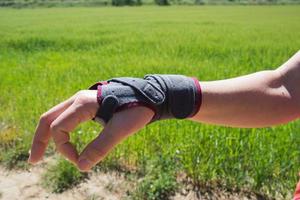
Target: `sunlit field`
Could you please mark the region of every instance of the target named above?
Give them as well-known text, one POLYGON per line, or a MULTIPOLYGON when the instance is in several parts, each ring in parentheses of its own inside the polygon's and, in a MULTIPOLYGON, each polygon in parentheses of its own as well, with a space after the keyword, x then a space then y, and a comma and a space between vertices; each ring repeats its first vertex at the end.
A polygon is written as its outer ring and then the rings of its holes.
MULTIPOLYGON (((201 81, 205 81, 228 78, 264 70, 275 69, 300 49, 300 6, 178 6, 162 7, 147 6, 143 7, 68 8, 0 9, 0 148, 3 154, 2 163, 6 152, 18 154, 15 149, 25 152, 21 160, 25 160, 39 116, 51 107, 72 95, 79 90, 85 89, 98 80, 105 80, 112 77, 127 76, 142 77, 146 74, 157 73, 173 73, 197 77, 201 81)), ((293 192, 297 179, 297 174, 300 169, 300 122, 293 122, 287 125, 261 129, 240 129, 200 124, 188 121, 170 120, 151 124, 118 146, 100 165, 108 167, 125 166, 131 169, 144 169, 151 160, 162 159, 176 164, 176 172, 185 174, 195 187, 202 187, 206 185, 215 185, 226 188, 245 188, 282 199, 293 192)), ((71 136, 73 141, 81 149, 102 129, 95 123, 89 122, 77 128, 71 136)), ((48 155, 54 154, 54 148, 52 143, 48 151, 48 155)))

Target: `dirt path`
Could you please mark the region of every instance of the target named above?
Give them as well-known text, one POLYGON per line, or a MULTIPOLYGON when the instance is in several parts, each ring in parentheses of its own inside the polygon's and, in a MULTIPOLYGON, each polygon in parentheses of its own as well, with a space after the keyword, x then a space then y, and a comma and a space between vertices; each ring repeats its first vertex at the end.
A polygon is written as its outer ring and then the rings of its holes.
MULTIPOLYGON (((57 200, 61 199, 66 200, 118 200, 126 196, 126 192, 132 189, 132 184, 127 181, 121 176, 114 173, 107 173, 99 172, 90 174, 88 179, 75 187, 60 194, 51 193, 41 186, 41 178, 46 169, 46 165, 52 162, 51 158, 43 163, 33 167, 29 170, 7 170, 0 166, 0 200, 41 200, 45 199, 50 200, 57 200)), ((216 190, 205 194, 197 195, 192 191, 183 190, 171 199, 176 200, 265 200, 265 198, 257 196, 252 193, 230 193, 216 190)))
POLYGON ((128 186, 123 178, 114 174, 95 173, 90 175, 90 178, 85 182, 83 182, 74 188, 66 191, 60 194, 55 194, 45 190, 41 185, 41 176, 45 170, 45 165, 38 165, 27 171, 21 170, 11 170, 9 171, 1 167, 0 168, 0 199, 3 200, 35 200, 39 200, 43 199, 52 200, 62 199, 67 200, 95 200, 101 199, 116 200, 120 199, 126 194, 126 190, 128 186))

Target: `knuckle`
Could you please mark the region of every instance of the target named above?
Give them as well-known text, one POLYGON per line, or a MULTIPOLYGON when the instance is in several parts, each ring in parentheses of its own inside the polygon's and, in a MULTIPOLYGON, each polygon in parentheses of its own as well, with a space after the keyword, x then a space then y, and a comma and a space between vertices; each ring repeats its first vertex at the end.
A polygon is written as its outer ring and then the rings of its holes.
POLYGON ((70 139, 70 137, 68 133, 63 130, 60 124, 53 122, 50 126, 50 133, 57 148, 60 149, 60 146, 63 144, 67 143, 70 139))
POLYGON ((77 104, 78 108, 79 108, 86 105, 88 102, 88 97, 87 99, 86 93, 82 92, 76 96, 75 101, 77 104))
POLYGON ((82 104, 84 104, 86 100, 86 96, 83 94, 76 97, 76 102, 82 104))
POLYGON ((87 93, 84 93, 76 97, 75 102, 76 107, 75 109, 79 116, 80 115, 89 116, 89 118, 93 118, 95 115, 99 107, 99 105, 96 98, 92 96, 87 93))
POLYGON ((59 129, 59 125, 56 123, 52 123, 50 126, 50 131, 52 135, 56 135, 56 133, 57 133, 59 129))
POLYGON ((40 122, 43 123, 50 125, 51 123, 51 119, 49 114, 45 113, 43 113, 40 117, 40 122))
POLYGON ((75 97, 78 98, 84 96, 85 92, 85 90, 80 90, 76 92, 75 97))

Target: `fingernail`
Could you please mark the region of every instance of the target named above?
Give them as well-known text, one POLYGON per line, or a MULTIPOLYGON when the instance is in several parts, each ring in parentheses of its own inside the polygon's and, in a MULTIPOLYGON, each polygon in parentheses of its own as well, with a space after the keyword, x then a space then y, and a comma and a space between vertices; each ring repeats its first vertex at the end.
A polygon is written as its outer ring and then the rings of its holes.
POLYGON ((80 161, 79 159, 78 165, 79 169, 83 171, 89 171, 90 167, 90 162, 86 159, 81 159, 80 161))

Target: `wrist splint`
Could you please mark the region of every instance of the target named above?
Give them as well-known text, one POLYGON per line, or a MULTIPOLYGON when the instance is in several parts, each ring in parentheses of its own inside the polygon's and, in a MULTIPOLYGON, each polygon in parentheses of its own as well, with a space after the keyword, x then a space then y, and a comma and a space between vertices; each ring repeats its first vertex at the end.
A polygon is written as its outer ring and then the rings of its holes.
POLYGON ((114 113, 126 109, 137 106, 146 106, 155 112, 151 122, 158 120, 175 118, 182 119, 194 116, 199 110, 202 100, 201 90, 199 82, 197 79, 188 77, 181 75, 160 75, 157 74, 153 75, 147 75, 143 78, 135 78, 127 77, 113 78, 106 81, 98 82, 88 89, 97 90, 97 100, 100 106, 94 119, 96 121, 107 123, 112 117, 114 113))

